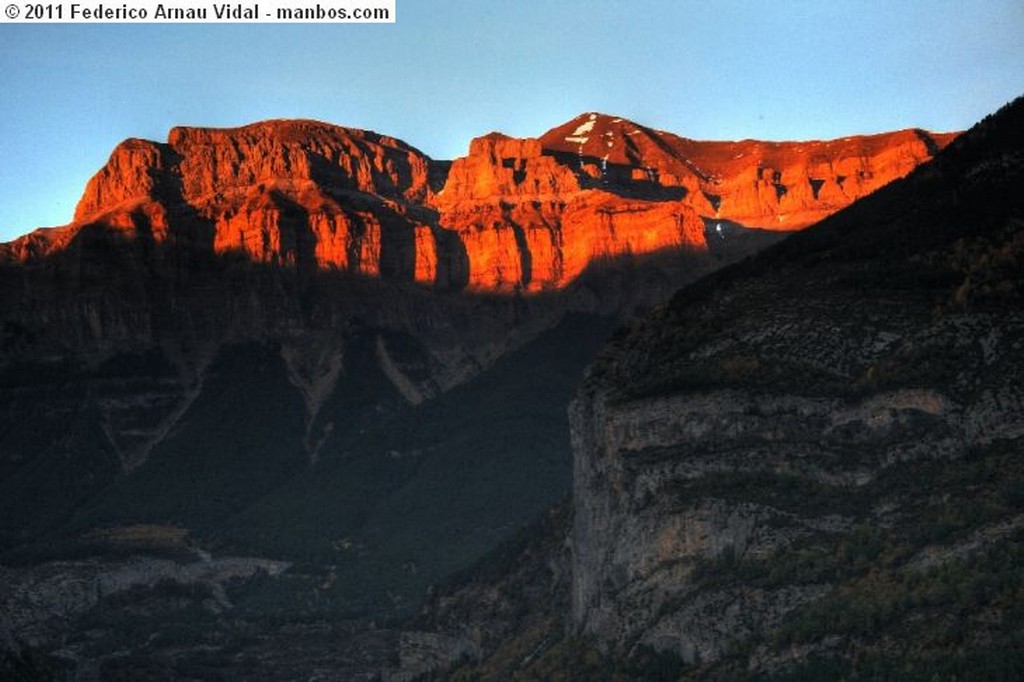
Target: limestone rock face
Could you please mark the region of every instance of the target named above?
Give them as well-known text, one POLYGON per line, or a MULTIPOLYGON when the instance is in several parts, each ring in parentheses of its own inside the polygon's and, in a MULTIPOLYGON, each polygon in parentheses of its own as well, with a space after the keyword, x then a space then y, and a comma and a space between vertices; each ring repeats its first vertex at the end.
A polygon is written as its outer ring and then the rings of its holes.
MULTIPOLYGON (((681 290, 668 305, 618 338, 593 365, 570 410, 574 454, 573 615, 576 627, 627 653, 639 644, 675 652, 691 665, 710 664, 715 680, 777 670, 812 652, 851 661, 868 652, 882 657, 895 640, 927 657, 930 633, 950 622, 909 597, 901 614, 862 630, 844 620, 850 611, 877 602, 879 585, 914 584, 938 556, 950 572, 1007 548, 1007 533, 1021 522, 1019 507, 1002 494, 1004 476, 1020 481, 1018 462, 1024 431, 1024 352, 1022 202, 1018 188, 1024 175, 1024 101, 1020 100, 951 144, 933 162, 815 226, 745 261, 681 290), (959 515, 955 533, 938 532, 935 518, 959 515), (970 471, 1000 472, 982 483, 970 471), (980 504, 990 504, 985 515, 970 515, 980 504), (798 640, 804 653, 787 647, 798 640)), ((912 135, 897 134, 908 145, 870 149, 878 140, 857 143, 866 156, 835 159, 831 168, 883 174, 913 163, 912 135)), ((981 599, 965 608, 964 622, 1002 622, 1003 606, 981 599)), ((981 625, 966 635, 962 646, 984 648, 1001 633, 981 625)), ((781 154, 772 164, 783 170, 805 162, 781 154)))
POLYGON ((689 207, 666 197, 643 199, 630 197, 623 187, 601 187, 545 151, 538 140, 517 140, 494 133, 472 141, 469 156, 454 161, 445 187, 433 201, 439 210, 441 224, 456 231, 466 247, 469 261, 468 286, 478 289, 548 290, 564 287, 594 261, 626 254, 643 254, 665 249, 706 249, 700 217, 689 207))
POLYGON ((330 191, 344 190, 365 192, 392 199, 421 200, 427 193, 428 158, 400 141, 371 132, 306 121, 273 121, 232 129, 175 128, 170 131, 168 145, 182 158, 183 196, 192 202, 237 187, 246 188, 263 183, 290 181, 294 183, 310 182, 330 191))
POLYGON ((915 129, 874 135, 854 136, 829 141, 771 142, 748 140, 734 142, 698 141, 638 125, 627 120, 594 113, 582 115, 545 133, 540 139, 545 148, 600 179, 627 178, 660 186, 686 189, 685 201, 702 215, 731 220, 752 227, 781 230, 794 230, 806 227, 907 173, 948 144, 956 134, 937 134, 915 129))
POLYGON ((429 159, 404 143, 373 133, 308 121, 273 121, 232 129, 173 128, 165 144, 130 139, 117 147, 108 162, 89 183, 76 211, 76 224, 100 223, 162 243, 176 239, 217 254, 237 252, 257 263, 282 264, 305 270, 324 269, 377 277, 381 272, 434 285, 438 270, 433 232, 437 228, 420 206, 428 194, 429 159))
POLYGON ((161 174, 165 173, 169 164, 169 150, 163 145, 146 140, 132 138, 123 142, 114 149, 106 165, 88 182, 85 191, 76 208, 75 215, 76 223, 100 211, 107 210, 130 201, 147 199, 156 185, 161 174))
POLYGON ((581 190, 580 183, 572 171, 549 156, 545 156, 539 140, 530 138, 524 139, 511 138, 496 132, 471 140, 468 156, 453 161, 444 189, 436 203, 444 207, 460 201, 478 201, 499 198, 530 197, 536 199, 545 198, 558 198, 581 190))
POLYGON ((68 249, 85 226, 99 226, 131 240, 174 245, 202 253, 238 254, 256 263, 283 265, 305 272, 324 270, 424 284, 444 289, 535 292, 563 288, 595 261, 680 249, 706 251, 703 220, 727 220, 747 226, 786 230, 800 229, 904 174, 946 144, 952 136, 910 131, 824 142, 790 143, 693 141, 600 114, 585 114, 537 138, 516 139, 495 132, 472 141, 468 155, 449 164, 434 161, 401 141, 371 132, 300 120, 274 120, 231 129, 173 128, 165 144, 130 138, 116 147, 106 165, 89 181, 70 226, 38 231, 0 247, 2 260, 20 262, 68 249))
POLYGON ((295 192, 314 189, 359 191, 394 199, 421 200, 427 193, 428 158, 400 141, 375 133, 304 120, 275 120, 229 129, 173 127, 165 144, 135 139, 127 140, 116 147, 106 165, 90 180, 76 210, 75 222, 87 221, 128 201, 150 199, 187 202, 197 208, 218 200, 236 199, 238 194, 261 185, 267 191, 278 187, 295 192))

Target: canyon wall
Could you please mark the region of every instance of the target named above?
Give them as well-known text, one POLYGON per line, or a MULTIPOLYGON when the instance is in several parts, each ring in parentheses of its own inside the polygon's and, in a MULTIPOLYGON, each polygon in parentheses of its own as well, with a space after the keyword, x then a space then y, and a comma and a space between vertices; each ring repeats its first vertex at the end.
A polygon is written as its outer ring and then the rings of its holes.
POLYGON ((815 654, 846 660, 890 656, 889 641, 913 641, 904 654, 932 657, 947 628, 961 627, 966 647, 986 647, 999 638, 997 622, 1009 617, 1005 602, 976 593, 970 606, 935 609, 912 590, 941 574, 958 585, 983 568, 974 562, 1017 545, 1024 519, 1005 484, 1020 480, 1019 452, 1024 432, 1022 239, 1024 214, 1019 193, 1024 159, 1020 102, 953 143, 936 161, 799 235, 680 291, 669 304, 619 337, 596 361, 570 410, 574 453, 573 618, 576 628, 627 654, 645 646, 674 653, 691 665, 719 665, 744 673, 771 673, 815 654))
POLYGON ((105 166, 89 181, 70 226, 36 231, 0 248, 0 259, 18 263, 68 250, 85 227, 100 227, 131 239, 216 254, 236 253, 257 263, 278 264, 304 271, 322 270, 425 284, 437 288, 492 292, 538 292, 564 288, 591 264, 603 260, 675 250, 706 251, 705 220, 778 230, 798 230, 901 176, 932 155, 954 137, 912 130, 824 142, 697 142, 601 114, 586 114, 535 139, 517 139, 494 133, 473 140, 467 156, 450 163, 434 161, 403 142, 376 133, 302 120, 269 121, 232 129, 173 128, 165 144, 132 138, 118 145, 105 166))

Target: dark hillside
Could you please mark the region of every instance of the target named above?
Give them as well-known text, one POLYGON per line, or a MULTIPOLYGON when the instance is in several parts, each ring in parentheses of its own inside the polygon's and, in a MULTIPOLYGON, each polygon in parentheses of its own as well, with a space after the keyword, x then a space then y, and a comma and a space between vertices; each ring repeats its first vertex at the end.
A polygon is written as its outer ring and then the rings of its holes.
POLYGON ((575 480, 573 620, 576 628, 625 656, 649 646, 679 656, 700 680, 763 676, 786 679, 1017 679, 1024 672, 1020 561, 1024 545, 1024 231, 1024 100, 1017 100, 964 134, 930 163, 800 234, 683 289, 664 307, 616 339, 598 358, 572 410, 575 480))

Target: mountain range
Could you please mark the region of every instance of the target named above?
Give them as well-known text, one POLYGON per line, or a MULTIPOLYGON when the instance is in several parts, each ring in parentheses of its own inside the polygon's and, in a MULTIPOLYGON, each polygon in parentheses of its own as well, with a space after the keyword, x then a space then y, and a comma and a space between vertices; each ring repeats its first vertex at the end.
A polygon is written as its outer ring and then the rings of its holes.
POLYGON ((34 232, 3 247, 4 261, 24 262, 67 249, 84 229, 95 225, 153 245, 185 243, 205 253, 242 255, 253 262, 291 266, 302 272, 317 269, 427 284, 443 290, 536 292, 564 288, 596 259, 682 247, 705 248, 704 221, 712 219, 772 230, 800 229, 901 176, 945 146, 955 135, 912 130, 822 142, 698 142, 598 113, 585 114, 534 139, 514 139, 495 132, 472 141, 467 157, 439 163, 399 140, 373 133, 309 121, 270 121, 234 129, 174 128, 165 144, 131 138, 118 146, 105 166, 90 180, 70 226, 34 232))
MULTIPOLYGON (((971 550, 1014 551, 1015 366, 1020 354, 1015 311, 1019 172, 1019 104, 961 137, 915 130, 823 142, 698 142, 602 114, 585 114, 532 140, 486 134, 460 160, 436 161, 391 137, 309 121, 272 121, 234 129, 175 128, 164 143, 128 139, 89 183, 71 225, 34 232, 1 247, 0 512, 8 666, 37 671, 203 679, 200 648, 226 676, 274 680, 295 667, 354 680, 372 670, 405 679, 463 661, 463 673, 491 676, 503 650, 513 652, 515 670, 570 669, 595 656, 606 668, 720 675, 790 671, 820 654, 842 668, 856 642, 827 625, 792 634, 789 619, 865 589, 866 567, 880 560, 901 581, 914 551, 965 558, 971 550), (992 497, 979 520, 957 521, 936 547, 916 543, 919 519, 944 512, 930 484, 917 493, 900 486, 917 476, 992 497), (933 462, 968 462, 1008 476, 992 490, 933 462), (513 618, 502 604, 507 589, 532 594, 513 618), (130 644, 133 629, 151 630, 150 641, 130 644), (653 316, 611 331, 655 306, 653 316), (568 415, 565 410, 595 356, 568 415)), ((889 664, 885 640, 871 645, 877 665, 889 664)), ((1012 643, 979 629, 988 642, 1000 653, 1012 643)), ((1013 610, 986 604, 1011 624, 1013 610)))

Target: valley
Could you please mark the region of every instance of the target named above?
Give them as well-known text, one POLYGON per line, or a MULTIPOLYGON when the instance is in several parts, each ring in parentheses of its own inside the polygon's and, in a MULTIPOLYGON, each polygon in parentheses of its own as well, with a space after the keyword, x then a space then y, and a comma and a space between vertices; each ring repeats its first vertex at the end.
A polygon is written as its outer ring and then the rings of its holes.
POLYGON ((1020 587, 1006 571, 1019 551, 1019 260, 1020 102, 961 136, 912 130, 824 142, 697 142, 604 114, 586 113, 534 139, 481 136, 459 160, 438 162, 393 137, 311 121, 271 121, 233 129, 175 128, 164 143, 128 139, 88 184, 71 225, 38 231, 0 247, 0 542, 3 672, 29 679, 276 679, 559 678, 582 669, 593 679, 728 679, 912 663, 929 672, 953 646, 990 665, 1014 665, 1020 587))

